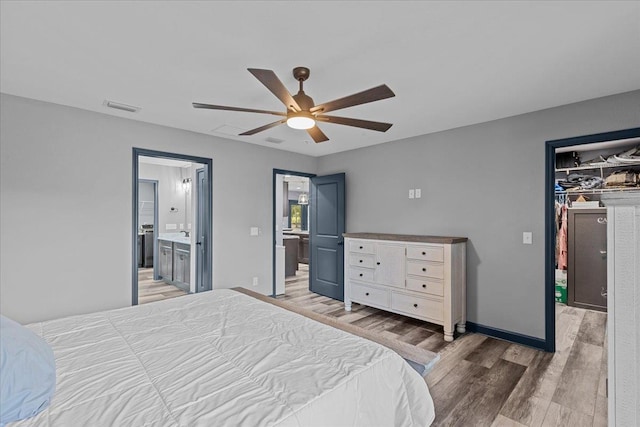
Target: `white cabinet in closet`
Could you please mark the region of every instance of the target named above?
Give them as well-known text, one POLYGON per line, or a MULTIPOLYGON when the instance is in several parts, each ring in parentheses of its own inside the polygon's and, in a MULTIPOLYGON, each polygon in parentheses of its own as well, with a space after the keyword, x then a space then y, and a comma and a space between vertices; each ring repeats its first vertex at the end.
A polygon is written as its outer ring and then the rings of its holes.
POLYGON ((452 237, 403 235, 370 233, 345 233, 345 309, 349 312, 354 302, 438 324, 443 325, 445 341, 452 341, 455 324, 459 333, 465 333, 466 323, 466 238, 452 237))

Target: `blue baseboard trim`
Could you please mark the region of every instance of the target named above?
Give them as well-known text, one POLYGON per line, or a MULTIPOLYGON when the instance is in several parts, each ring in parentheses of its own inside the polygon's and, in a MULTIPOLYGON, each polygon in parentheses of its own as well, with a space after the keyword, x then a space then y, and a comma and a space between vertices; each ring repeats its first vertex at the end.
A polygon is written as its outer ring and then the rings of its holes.
POLYGON ((478 333, 520 344, 545 351, 547 350, 547 342, 543 339, 495 328, 482 325, 471 322, 466 322, 466 331, 478 333))

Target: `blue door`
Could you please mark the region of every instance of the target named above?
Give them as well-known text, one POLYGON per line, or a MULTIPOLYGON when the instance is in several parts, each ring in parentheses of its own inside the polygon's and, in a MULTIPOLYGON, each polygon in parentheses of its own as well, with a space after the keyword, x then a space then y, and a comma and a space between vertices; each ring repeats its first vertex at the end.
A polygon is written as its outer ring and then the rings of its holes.
POLYGON ((343 234, 345 230, 345 173, 319 177, 310 178, 310 197, 309 201, 310 217, 310 248, 309 273, 310 291, 338 300, 344 300, 344 251, 343 234))

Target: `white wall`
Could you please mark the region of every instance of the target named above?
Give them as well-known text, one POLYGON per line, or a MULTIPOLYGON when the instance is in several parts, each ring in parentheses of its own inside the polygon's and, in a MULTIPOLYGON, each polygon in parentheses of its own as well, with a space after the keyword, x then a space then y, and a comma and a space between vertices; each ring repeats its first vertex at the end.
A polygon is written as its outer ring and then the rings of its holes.
POLYGON ((180 231, 180 224, 182 224, 185 230, 189 230, 188 226, 191 222, 192 228, 195 226, 191 208, 193 191, 184 192, 181 184, 183 178, 190 178, 192 173, 191 167, 186 168, 171 166, 143 163, 139 163, 139 178, 144 179, 158 180, 158 197, 159 201, 158 206, 158 233, 174 233, 180 231), (175 225, 176 229, 167 229, 167 224, 175 225), (177 209, 177 211, 171 211, 172 207, 177 209))
POLYGON ((544 225, 545 141, 640 126, 640 90, 513 117, 327 156, 319 158, 318 173, 346 172, 347 232, 380 232, 460 236, 468 237, 467 255, 468 287, 468 321, 544 339, 544 225), (408 200, 409 188, 422 188, 422 199, 408 200), (522 245, 523 231, 533 231, 533 245, 522 245))
POLYGON ((272 169, 277 168, 315 173, 317 160, 310 157, 268 148, 3 94, 0 99, 0 312, 23 323, 131 305, 132 147, 136 147, 213 158, 214 269, 214 287, 251 286, 251 277, 259 277, 259 286, 253 289, 266 294, 271 292, 272 238, 272 169), (249 237, 250 226, 259 226, 263 233, 257 237, 249 237))

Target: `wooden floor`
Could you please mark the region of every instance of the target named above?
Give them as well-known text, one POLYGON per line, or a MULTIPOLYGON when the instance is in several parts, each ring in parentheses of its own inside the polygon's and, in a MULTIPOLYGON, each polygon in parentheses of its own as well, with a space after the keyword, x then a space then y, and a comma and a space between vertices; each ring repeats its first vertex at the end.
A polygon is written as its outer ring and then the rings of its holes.
POLYGON ((188 293, 175 286, 168 284, 163 281, 155 281, 153 278, 153 268, 138 268, 138 303, 143 304, 181 296, 188 293))
POLYGON ((308 292, 308 266, 301 264, 296 276, 286 278, 286 294, 278 297, 306 308, 373 331, 396 338, 416 346, 440 353, 441 359, 426 378, 437 411, 434 426, 607 426, 606 371, 607 367, 606 336, 606 313, 585 310, 558 304, 556 308, 556 353, 548 353, 477 334, 465 334, 449 344, 443 340, 443 327, 356 304, 350 313, 345 311, 341 302, 308 292))

